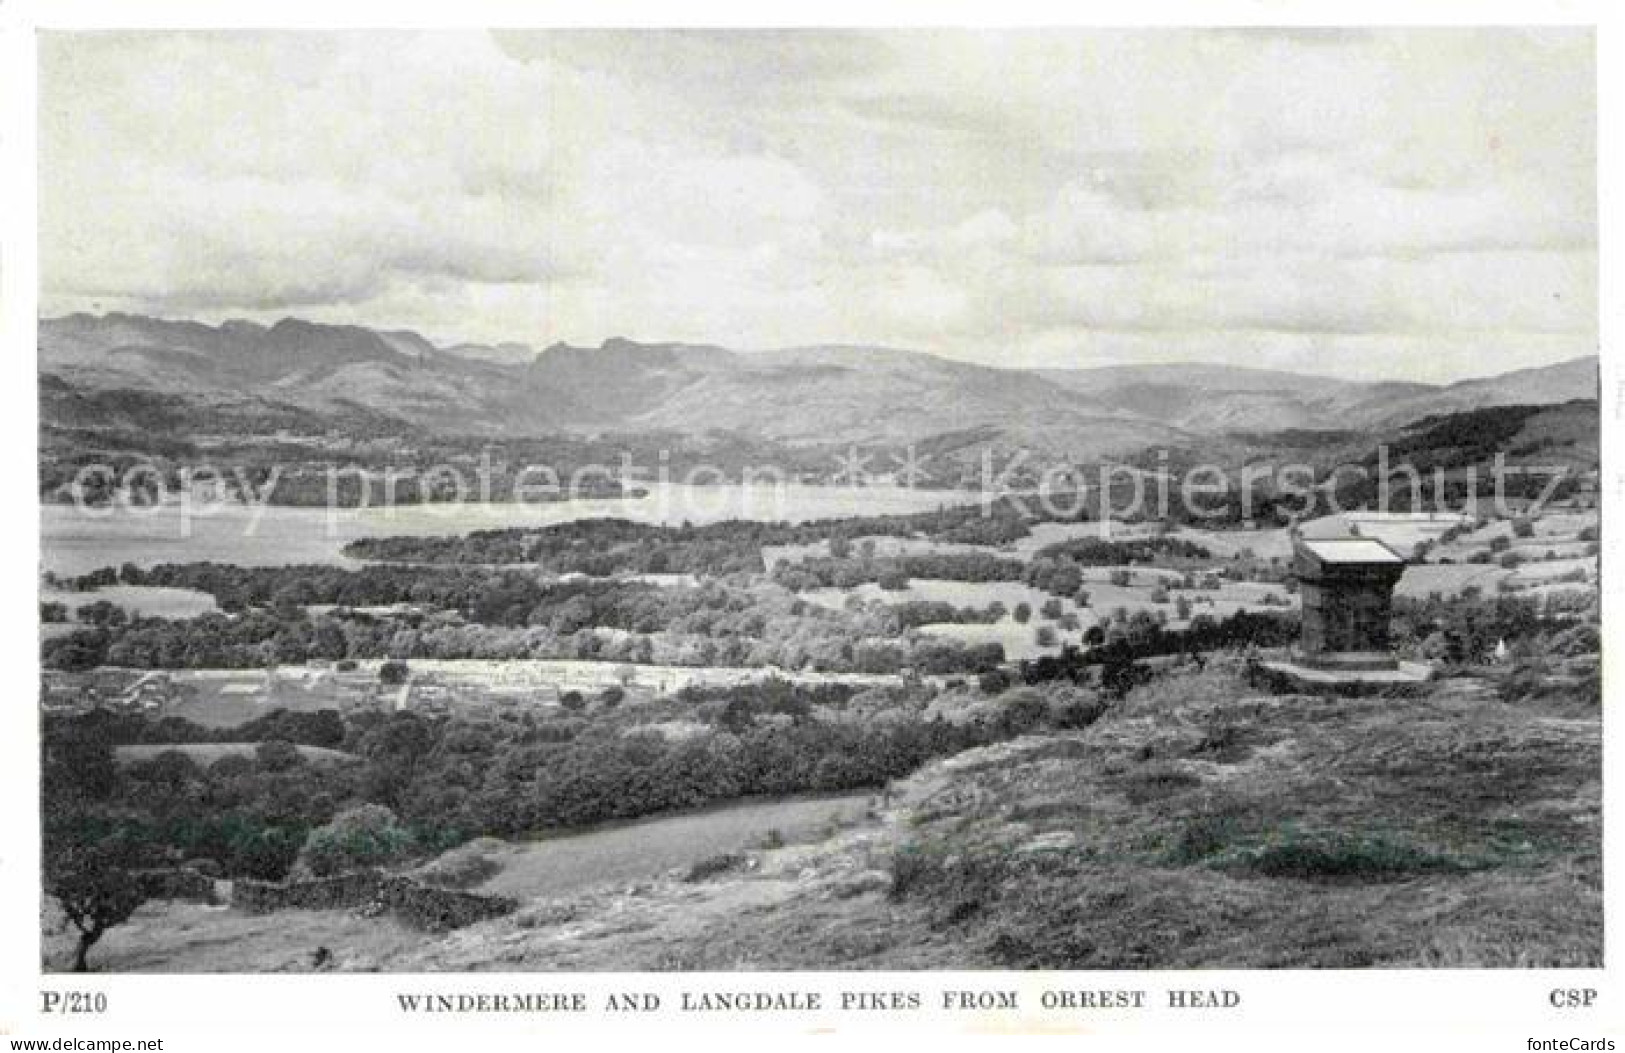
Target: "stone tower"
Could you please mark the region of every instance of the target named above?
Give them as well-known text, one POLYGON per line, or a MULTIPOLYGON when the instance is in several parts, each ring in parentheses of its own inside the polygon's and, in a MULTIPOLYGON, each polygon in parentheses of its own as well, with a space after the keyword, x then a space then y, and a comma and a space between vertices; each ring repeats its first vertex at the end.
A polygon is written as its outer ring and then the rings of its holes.
POLYGON ((1404 570, 1405 560, 1381 542, 1367 538, 1297 539, 1294 544, 1293 569, 1299 582, 1302 607, 1301 661, 1313 667, 1340 670, 1397 670, 1399 663, 1388 647, 1393 590, 1404 570))

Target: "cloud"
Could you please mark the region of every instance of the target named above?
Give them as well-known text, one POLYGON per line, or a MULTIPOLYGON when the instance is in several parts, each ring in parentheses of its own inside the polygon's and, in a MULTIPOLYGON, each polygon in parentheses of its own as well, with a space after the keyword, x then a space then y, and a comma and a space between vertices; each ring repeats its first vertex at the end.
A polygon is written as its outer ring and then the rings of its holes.
POLYGON ((1474 341, 1509 362, 1588 351, 1596 341, 1595 41, 1587 30, 908 31, 46 34, 41 41, 41 254, 44 310, 119 308, 210 317, 288 314, 420 329, 447 338, 596 341, 616 333, 761 347, 830 342, 912 345, 979 361, 1081 364, 1106 357, 1204 354, 1247 361, 1263 345, 1282 357, 1358 346, 1362 371, 1398 375, 1462 361, 1454 350, 1474 341))

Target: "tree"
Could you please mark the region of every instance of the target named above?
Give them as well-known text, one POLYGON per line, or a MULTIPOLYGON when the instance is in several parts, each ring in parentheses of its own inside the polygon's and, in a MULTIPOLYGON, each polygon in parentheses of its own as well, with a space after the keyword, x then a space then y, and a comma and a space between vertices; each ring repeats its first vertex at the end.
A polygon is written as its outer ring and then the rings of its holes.
POLYGON ((1057 636, 1054 626, 1047 624, 1040 624, 1035 631, 1035 643, 1041 647, 1053 647, 1057 641, 1057 636))
POLYGON ((269 772, 283 772, 292 770, 304 763, 304 759, 295 744, 287 740, 270 740, 261 743, 255 747, 255 761, 262 770, 269 772))
POLYGON ((409 667, 406 662, 396 659, 390 659, 381 663, 378 672, 379 682, 387 686, 398 686, 405 683, 409 674, 409 667))
POLYGON ((1106 652, 1101 675, 1101 687, 1111 698, 1121 698, 1145 679, 1145 670, 1134 661, 1128 648, 1120 645, 1109 647, 1106 652))
POLYGON ((88 972, 88 952, 108 930, 128 920, 147 897, 137 874, 146 854, 142 845, 119 830, 107 837, 87 815, 65 818, 57 823, 48 822, 43 845, 43 891, 55 898, 78 934, 72 966, 74 972, 88 972))
POLYGON ((1015 606, 1012 613, 1016 622, 1023 624, 1027 623, 1030 619, 1032 615, 1032 607, 1027 601, 1020 601, 1015 606))
POLYGON ((877 576, 877 584, 882 590, 891 591, 903 591, 909 587, 910 579, 906 571, 897 567, 889 567, 879 572, 877 576))
POLYGON ((992 669, 978 675, 978 688, 984 695, 993 695, 1002 692, 1011 686, 1012 681, 1009 673, 1001 669, 992 669))
POLYGON ((382 805, 365 804, 340 812, 328 823, 311 831, 299 855, 299 862, 312 873, 321 876, 359 868, 396 862, 411 854, 417 845, 411 832, 399 824, 394 812, 382 805))

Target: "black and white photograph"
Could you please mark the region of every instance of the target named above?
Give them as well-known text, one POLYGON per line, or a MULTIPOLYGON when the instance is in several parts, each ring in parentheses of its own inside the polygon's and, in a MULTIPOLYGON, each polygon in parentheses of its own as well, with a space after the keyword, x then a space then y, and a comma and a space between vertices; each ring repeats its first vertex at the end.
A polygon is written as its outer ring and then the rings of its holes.
MULTIPOLYGON (((1612 404, 1599 311, 1598 32, 1585 25, 660 27, 38 29, 34 107, 37 304, 12 386, 38 407, 34 585, 38 778, 37 912, 41 990, 135 974, 429 974, 421 1009, 436 1009, 434 974, 734 974, 683 993, 681 1010, 795 1009, 795 974, 1113 974, 1044 990, 1046 1013, 1127 1007, 1144 971, 1590 972, 1603 969, 1603 506, 1617 488, 1601 434, 1612 404)), ((843 1009, 956 1009, 891 987, 843 1009)), ((1235 993, 1207 989, 1187 1004, 1219 1011, 1235 993)), ((1015 1008, 967 988, 966 1011, 1015 1008)))

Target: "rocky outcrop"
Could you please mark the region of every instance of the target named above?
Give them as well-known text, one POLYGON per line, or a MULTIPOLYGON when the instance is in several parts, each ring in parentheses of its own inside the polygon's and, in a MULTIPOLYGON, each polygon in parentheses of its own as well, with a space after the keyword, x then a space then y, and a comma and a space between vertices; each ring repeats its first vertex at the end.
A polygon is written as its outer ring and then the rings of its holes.
POLYGON ((357 870, 327 877, 297 880, 279 883, 244 880, 235 882, 233 904, 246 910, 260 913, 290 909, 332 910, 349 909, 378 914, 387 911, 415 926, 429 931, 447 931, 511 913, 518 904, 507 898, 429 886, 403 876, 387 874, 377 870, 357 870))

